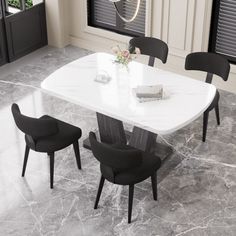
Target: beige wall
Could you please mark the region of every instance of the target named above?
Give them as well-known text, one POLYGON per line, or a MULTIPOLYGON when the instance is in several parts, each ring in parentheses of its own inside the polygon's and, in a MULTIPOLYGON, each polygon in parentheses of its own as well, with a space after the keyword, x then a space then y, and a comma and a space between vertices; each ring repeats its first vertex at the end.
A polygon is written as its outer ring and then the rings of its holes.
POLYGON ((68 25, 69 21, 68 6, 68 4, 66 4, 67 0, 45 0, 46 8, 47 27, 48 35, 48 43, 49 45, 61 48, 69 44, 69 29, 68 25))
MULTIPOLYGON (((184 69, 184 61, 187 54, 194 51, 207 51, 211 14, 212 0, 148 0, 148 16, 150 16, 146 26, 148 35, 157 37, 167 42, 169 49, 169 55, 167 64, 157 66, 183 74, 189 74, 184 69)), ((119 35, 115 33, 93 28, 87 26, 86 5, 86 0, 46 0, 47 9, 49 40, 50 45, 61 47, 70 44, 95 51, 109 51, 112 46, 118 43, 124 47, 128 44, 129 37, 119 35)), ((213 81, 217 87, 236 93, 236 67, 231 65, 231 73, 228 81, 224 82, 217 78, 213 81)), ((191 75, 198 79, 204 79, 205 74, 197 73, 191 73, 191 75)))

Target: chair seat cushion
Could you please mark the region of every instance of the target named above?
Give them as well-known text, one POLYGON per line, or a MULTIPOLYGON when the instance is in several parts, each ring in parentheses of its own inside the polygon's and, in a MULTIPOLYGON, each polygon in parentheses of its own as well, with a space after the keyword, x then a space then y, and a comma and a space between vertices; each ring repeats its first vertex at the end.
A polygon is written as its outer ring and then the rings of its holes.
POLYGON ((124 185, 135 184, 144 180, 148 178, 152 175, 160 168, 161 164, 161 159, 158 157, 148 153, 144 152, 143 151, 142 158, 142 164, 139 166, 135 168, 126 170, 121 172, 118 171, 114 176, 111 176, 111 171, 110 167, 103 165, 101 165, 101 170, 102 174, 107 180, 116 184, 124 185))
MULTIPOLYGON (((70 145, 76 141, 80 138, 82 133, 80 128, 77 127, 59 120, 49 116, 45 115, 40 118, 41 119, 46 119, 44 118, 52 119, 56 120, 58 127, 58 132, 55 134, 50 136, 39 138, 35 141, 35 151, 42 152, 54 152, 58 150, 60 150, 70 145)), ((26 141, 27 143, 27 138, 26 141)))

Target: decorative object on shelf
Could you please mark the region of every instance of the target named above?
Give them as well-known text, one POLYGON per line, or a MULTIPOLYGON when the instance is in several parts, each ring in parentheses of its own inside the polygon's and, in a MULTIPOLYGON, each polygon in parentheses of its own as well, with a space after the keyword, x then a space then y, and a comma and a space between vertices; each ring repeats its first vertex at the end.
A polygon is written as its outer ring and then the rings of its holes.
POLYGON ((131 2, 135 1, 137 2, 136 9, 133 16, 129 19, 127 19, 121 15, 118 8, 116 4, 116 2, 120 2, 120 0, 110 0, 108 1, 113 2, 115 8, 118 15, 124 22, 129 23, 133 21, 134 21, 138 14, 140 8, 141 2, 141 0, 126 0, 127 2, 131 2))
POLYGON ((143 102, 152 101, 163 99, 164 95, 163 90, 163 85, 159 84, 161 85, 152 85, 150 86, 146 85, 138 86, 135 88, 133 88, 135 95, 139 102, 143 102))
POLYGON ((118 45, 112 48, 113 53, 116 55, 116 60, 113 62, 117 63, 127 66, 129 62, 136 58, 137 57, 133 54, 139 55, 137 54, 140 54, 140 52, 139 48, 135 48, 135 50, 131 53, 128 49, 122 50, 121 49, 118 45))

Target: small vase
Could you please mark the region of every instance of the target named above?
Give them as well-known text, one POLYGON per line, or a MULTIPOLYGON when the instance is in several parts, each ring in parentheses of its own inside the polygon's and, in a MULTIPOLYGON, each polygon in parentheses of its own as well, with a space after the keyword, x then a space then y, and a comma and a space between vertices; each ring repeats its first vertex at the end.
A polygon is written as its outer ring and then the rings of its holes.
POLYGON ((117 69, 121 71, 125 69, 126 72, 129 72, 129 63, 124 63, 126 64, 122 63, 118 62, 120 61, 114 61, 114 62, 116 65, 117 69))

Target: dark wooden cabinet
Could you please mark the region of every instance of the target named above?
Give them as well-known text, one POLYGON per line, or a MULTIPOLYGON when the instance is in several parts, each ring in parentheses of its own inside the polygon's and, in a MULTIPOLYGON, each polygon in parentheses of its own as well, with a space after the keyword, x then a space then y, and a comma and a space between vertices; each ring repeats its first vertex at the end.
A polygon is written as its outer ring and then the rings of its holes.
POLYGON ((10 62, 15 60, 43 46, 47 45, 46 15, 45 10, 45 3, 43 2, 31 7, 27 10, 24 6, 19 12, 13 14, 6 10, 8 8, 6 0, 0 0, 2 7, 2 17, 0 25, 0 43, 1 47, 0 54, 0 64, 4 64, 7 60, 10 62))
POLYGON ((0 65, 2 65, 6 63, 7 63, 8 59, 7 54, 7 50, 5 34, 5 28, 3 14, 2 9, 2 5, 0 1, 0 65))
POLYGON ((29 53, 47 44, 46 18, 45 11, 45 4, 41 3, 27 10, 19 12, 19 13, 8 16, 5 19, 6 30, 6 34, 8 49, 9 61, 12 61, 29 53))

